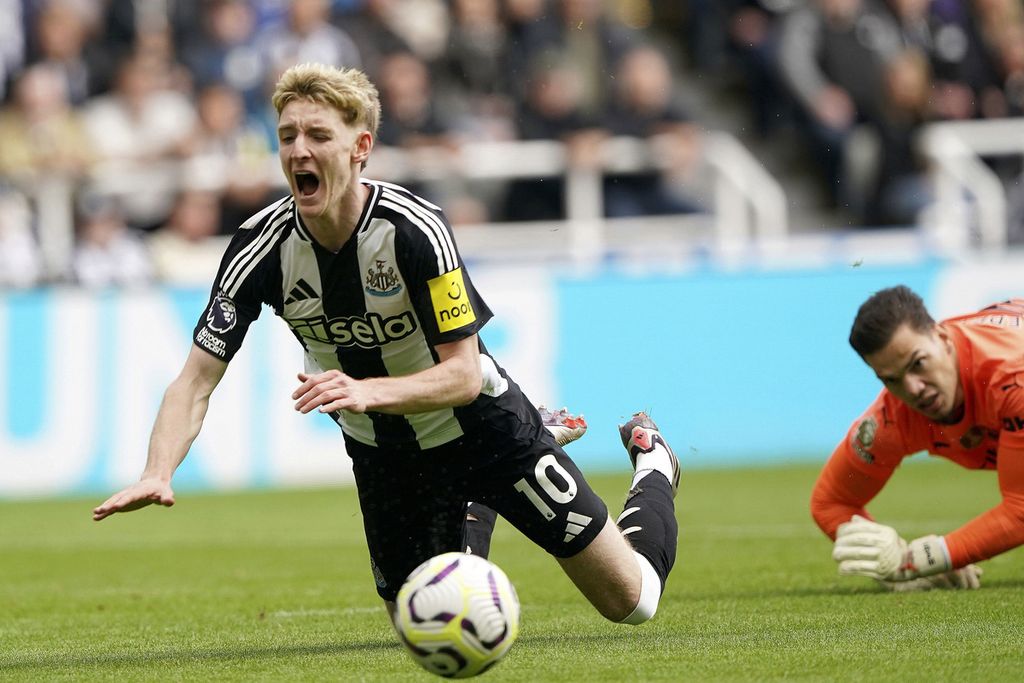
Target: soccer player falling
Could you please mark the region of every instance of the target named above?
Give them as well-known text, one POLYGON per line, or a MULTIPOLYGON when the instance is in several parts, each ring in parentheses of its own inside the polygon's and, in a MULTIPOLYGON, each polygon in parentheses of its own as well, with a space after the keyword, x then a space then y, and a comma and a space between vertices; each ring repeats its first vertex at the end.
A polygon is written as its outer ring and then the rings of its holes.
POLYGON ((851 345, 885 386, 866 412, 856 420, 823 469, 812 491, 811 512, 819 527, 835 541, 832 554, 842 575, 867 575, 893 590, 979 587, 982 570, 973 564, 1024 544, 1024 300, 1016 299, 992 305, 980 311, 935 323, 918 295, 904 285, 878 291, 860 306, 850 334, 851 345), (864 506, 880 492, 903 458, 921 451, 948 458, 966 468, 996 470, 1003 501, 945 536, 927 535, 907 542, 892 528, 872 521, 864 506))
POLYGON ((170 480, 201 428, 210 397, 264 303, 284 320, 304 349, 306 367, 292 396, 297 411, 327 413, 339 424, 353 467, 377 591, 392 610, 397 592, 410 571, 433 555, 464 549, 468 501, 491 508, 555 558, 586 598, 610 621, 638 624, 653 617, 675 558, 677 529, 673 505, 679 474, 677 459, 650 418, 639 412, 619 430, 635 470, 620 527, 520 389, 485 348, 477 333, 492 316, 465 269, 443 210, 399 186, 360 177, 372 151, 381 111, 376 87, 358 70, 307 64, 291 68, 281 76, 272 98, 278 114, 279 158, 292 193, 253 216, 236 231, 222 261, 207 310, 199 319, 185 366, 166 391, 153 430, 143 477, 93 510, 95 520, 155 503, 168 506, 175 502, 170 480))

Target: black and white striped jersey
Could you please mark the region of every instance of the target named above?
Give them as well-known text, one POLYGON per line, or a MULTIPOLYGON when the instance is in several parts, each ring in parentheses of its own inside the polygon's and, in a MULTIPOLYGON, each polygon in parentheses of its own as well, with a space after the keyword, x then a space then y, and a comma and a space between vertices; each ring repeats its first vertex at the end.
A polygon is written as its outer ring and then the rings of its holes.
MULTIPOLYGON (((493 315, 478 294, 461 261, 443 210, 397 185, 363 179, 371 194, 352 236, 336 254, 319 245, 304 224, 290 195, 261 210, 237 230, 222 260, 208 305, 194 331, 194 344, 226 362, 238 351, 248 328, 266 303, 286 322, 304 349, 307 373, 338 369, 355 378, 409 375, 439 362, 433 346, 462 339, 479 331, 493 315)), ((518 388, 497 365, 480 342, 480 350, 485 379, 482 395, 468 406, 403 416, 369 413, 361 415, 340 411, 332 415, 348 436, 367 445, 416 451, 444 444, 462 436, 472 425, 522 412, 525 399, 518 388)))

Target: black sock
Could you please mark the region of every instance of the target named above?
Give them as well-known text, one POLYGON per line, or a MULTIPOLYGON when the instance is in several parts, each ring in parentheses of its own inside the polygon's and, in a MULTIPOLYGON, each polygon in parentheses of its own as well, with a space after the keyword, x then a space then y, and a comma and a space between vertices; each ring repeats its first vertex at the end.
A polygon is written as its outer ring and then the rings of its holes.
POLYGON ((496 523, 497 513, 493 510, 479 503, 469 503, 467 507, 467 514, 463 529, 463 539, 462 546, 465 552, 487 559, 489 555, 491 538, 496 523))
POLYGON ((660 578, 663 589, 676 557, 678 526, 675 514, 672 489, 667 479, 658 471, 652 471, 635 484, 627 496, 624 510, 617 523, 627 539, 636 551, 648 559, 660 578))

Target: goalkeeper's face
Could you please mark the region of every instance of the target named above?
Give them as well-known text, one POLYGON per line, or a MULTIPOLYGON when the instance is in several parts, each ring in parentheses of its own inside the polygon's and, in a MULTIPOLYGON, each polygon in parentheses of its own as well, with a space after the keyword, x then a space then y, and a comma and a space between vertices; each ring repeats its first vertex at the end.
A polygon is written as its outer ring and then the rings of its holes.
POLYGON ((949 423, 961 419, 963 408, 963 395, 955 346, 947 331, 938 325, 925 332, 917 331, 905 324, 898 328, 886 346, 864 359, 890 392, 913 409, 931 420, 949 423))

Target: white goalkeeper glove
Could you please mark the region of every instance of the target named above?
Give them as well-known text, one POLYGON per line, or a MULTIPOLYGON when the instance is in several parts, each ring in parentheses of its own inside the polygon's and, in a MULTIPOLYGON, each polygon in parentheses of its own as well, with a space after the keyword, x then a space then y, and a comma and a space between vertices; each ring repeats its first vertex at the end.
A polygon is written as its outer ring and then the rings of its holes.
POLYGON ((948 551, 944 540, 941 536, 929 535, 907 542, 892 528, 855 515, 850 521, 838 527, 832 555, 834 560, 839 562, 839 575, 858 575, 886 581, 901 582, 948 572, 952 569, 948 551))
POLYGON ((980 578, 983 573, 983 569, 973 563, 962 568, 943 573, 900 582, 881 580, 877 582, 886 590, 894 592, 919 592, 933 590, 970 590, 980 588, 980 578))

